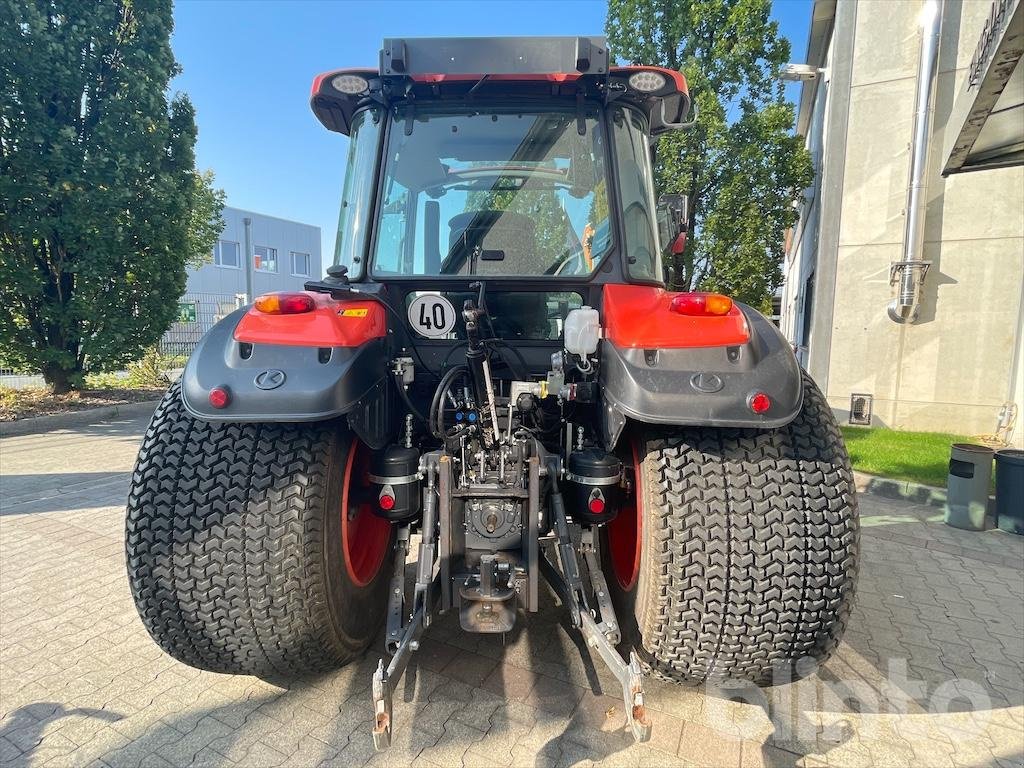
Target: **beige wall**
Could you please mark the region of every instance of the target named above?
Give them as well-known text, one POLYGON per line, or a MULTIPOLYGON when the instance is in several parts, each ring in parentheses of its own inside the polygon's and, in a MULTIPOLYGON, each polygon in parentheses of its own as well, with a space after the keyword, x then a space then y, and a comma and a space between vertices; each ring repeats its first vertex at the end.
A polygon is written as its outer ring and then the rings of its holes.
MULTIPOLYGON (((919 0, 859 0, 836 279, 836 296, 827 392, 832 407, 844 415, 852 392, 874 394, 876 425, 896 428, 949 431, 971 435, 994 432, 1000 407, 1010 399, 1019 399, 1020 325, 1024 263, 1024 168, 981 171, 941 179, 946 126, 955 99, 965 94, 965 72, 991 3, 974 0, 946 0, 929 167, 924 258, 934 261, 925 283, 919 321, 915 324, 897 325, 885 313, 894 289, 889 286, 889 264, 901 260, 917 63, 921 40, 917 18, 923 3, 919 0)), ((1016 430, 1016 443, 1024 432, 1024 423, 1016 430)))

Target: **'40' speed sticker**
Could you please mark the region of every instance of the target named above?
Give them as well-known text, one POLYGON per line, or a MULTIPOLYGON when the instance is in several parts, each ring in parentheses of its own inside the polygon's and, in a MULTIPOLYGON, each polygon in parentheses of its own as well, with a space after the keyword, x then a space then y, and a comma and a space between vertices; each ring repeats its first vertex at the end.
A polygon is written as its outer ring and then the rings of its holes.
POLYGON ((416 297, 410 304, 408 310, 408 319, 411 326, 417 333, 428 338, 442 338, 453 330, 456 320, 456 314, 453 304, 445 297, 438 294, 424 294, 416 297))

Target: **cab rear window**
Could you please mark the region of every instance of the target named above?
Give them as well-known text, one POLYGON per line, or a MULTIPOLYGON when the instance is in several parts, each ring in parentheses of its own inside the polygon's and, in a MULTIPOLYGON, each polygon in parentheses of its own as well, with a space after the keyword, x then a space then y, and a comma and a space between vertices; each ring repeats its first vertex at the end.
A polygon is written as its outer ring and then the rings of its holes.
POLYGON ((597 106, 589 105, 581 113, 551 109, 531 113, 496 109, 465 113, 417 108, 415 112, 398 112, 385 149, 382 198, 379 206, 372 272, 378 279, 396 276, 518 276, 583 277, 591 275, 612 244, 604 163, 606 148, 597 106))

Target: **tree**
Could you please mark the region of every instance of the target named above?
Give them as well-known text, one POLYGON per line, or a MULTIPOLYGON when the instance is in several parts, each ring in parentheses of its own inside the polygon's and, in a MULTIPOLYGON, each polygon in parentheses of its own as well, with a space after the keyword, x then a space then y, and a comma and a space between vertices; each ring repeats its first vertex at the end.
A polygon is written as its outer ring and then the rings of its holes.
POLYGON ((171 0, 0 0, 0 354, 5 365, 40 370, 54 392, 62 393, 81 385, 85 371, 113 370, 139 357, 147 346, 155 344, 177 314, 177 301, 186 286, 185 264, 199 262, 209 253, 222 225, 223 194, 212 189, 212 177, 195 171, 196 124, 193 107, 183 94, 167 100, 168 81, 179 71, 168 40, 173 26, 171 0))
POLYGON ((666 134, 658 141, 655 167, 658 192, 688 194, 690 235, 684 252, 674 258, 674 285, 683 290, 705 289, 725 292, 762 309, 769 309, 772 294, 781 285, 784 231, 795 225, 799 214, 793 204, 813 179, 812 161, 799 136, 793 135, 794 108, 784 100, 783 87, 775 75, 790 56, 789 42, 780 36, 777 23, 770 20, 771 0, 610 0, 606 28, 611 48, 619 58, 637 64, 659 65, 684 72, 698 112, 695 126, 666 134))

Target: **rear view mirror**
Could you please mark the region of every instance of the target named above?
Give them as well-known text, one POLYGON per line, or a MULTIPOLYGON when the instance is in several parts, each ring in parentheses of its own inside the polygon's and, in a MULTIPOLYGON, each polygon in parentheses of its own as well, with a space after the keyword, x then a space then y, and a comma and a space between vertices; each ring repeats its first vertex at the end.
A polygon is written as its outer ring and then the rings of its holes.
POLYGON ((685 242, 685 234, 687 230, 688 216, 688 196, 680 194, 664 194, 659 197, 657 205, 657 219, 661 246, 663 251, 680 252, 685 242))

